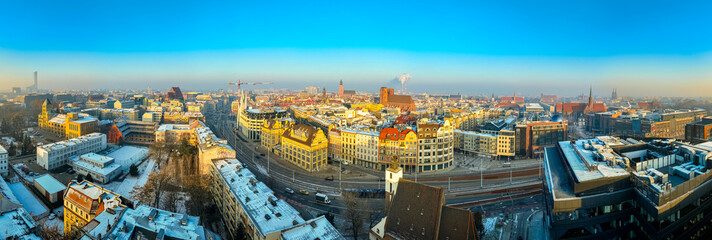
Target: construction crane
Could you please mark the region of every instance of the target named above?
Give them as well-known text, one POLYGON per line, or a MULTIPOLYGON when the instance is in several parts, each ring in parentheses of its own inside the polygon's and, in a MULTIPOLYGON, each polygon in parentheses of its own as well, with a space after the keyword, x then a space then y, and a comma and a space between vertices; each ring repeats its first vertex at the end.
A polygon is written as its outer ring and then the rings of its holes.
POLYGON ((229 85, 237 85, 238 87, 238 92, 242 91, 241 90, 241 86, 244 85, 257 85, 270 84, 274 84, 271 82, 265 82, 267 83, 259 82, 253 83, 243 82, 240 80, 239 79, 237 83, 232 83, 234 82, 229 83, 229 85))
POLYGON ((237 127, 239 131, 240 123, 239 125, 240 119, 240 115, 245 107, 247 103, 246 99, 243 94, 241 87, 243 85, 257 85, 274 84, 271 82, 257 82, 251 83, 247 82, 243 82, 239 79, 237 83, 230 82, 228 86, 237 85, 238 87, 239 101, 239 107, 236 120, 237 120, 237 127))

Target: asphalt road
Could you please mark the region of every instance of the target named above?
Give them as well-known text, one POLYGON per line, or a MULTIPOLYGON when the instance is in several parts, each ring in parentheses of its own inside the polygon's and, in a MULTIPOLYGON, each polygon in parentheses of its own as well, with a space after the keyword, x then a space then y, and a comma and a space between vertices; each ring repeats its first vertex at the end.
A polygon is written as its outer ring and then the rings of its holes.
MULTIPOLYGON (((235 124, 234 118, 230 118, 228 110, 211 113, 206 117, 208 125, 214 130, 215 134, 224 139, 236 150, 236 157, 246 165, 248 169, 257 175, 260 180, 267 183, 270 176, 275 180, 273 189, 276 193, 298 209, 305 208, 338 214, 346 208, 339 193, 340 192, 338 176, 335 176, 335 181, 327 181, 323 177, 292 169, 279 163, 271 157, 268 171, 267 156, 260 156, 255 149, 259 144, 245 141, 239 138, 233 131, 235 124), (314 196, 317 191, 323 192, 331 196, 331 204, 327 205, 317 203, 314 196), (282 190, 287 187, 293 189, 296 194, 287 194, 282 190), (303 189, 309 191, 309 196, 297 193, 303 189)), ((503 193, 486 193, 491 190, 506 188, 514 186, 540 183, 537 176, 474 180, 449 181, 418 181, 426 184, 445 188, 448 204, 455 203, 471 202, 501 196, 503 193), (466 193, 469 192, 486 192, 483 194, 475 195, 457 196, 458 193, 466 193)), ((350 179, 341 181, 342 188, 367 189, 383 189, 383 182, 379 182, 377 176, 365 179, 350 179)), ((385 201, 381 198, 363 200, 369 209, 378 210, 384 208, 385 201)), ((352 166, 342 166, 348 170, 358 172, 359 170, 352 166)))

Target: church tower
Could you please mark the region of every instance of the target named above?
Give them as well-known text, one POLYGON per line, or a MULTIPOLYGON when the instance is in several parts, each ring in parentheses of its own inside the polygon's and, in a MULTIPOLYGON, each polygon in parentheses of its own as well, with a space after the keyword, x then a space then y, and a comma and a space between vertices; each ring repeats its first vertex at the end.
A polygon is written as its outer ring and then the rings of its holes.
POLYGON ((51 103, 49 99, 45 99, 45 100, 42 106, 42 109, 38 117, 38 124, 40 128, 46 128, 48 124, 49 117, 49 113, 48 108, 51 108, 51 103))
POLYGON ((387 168, 385 174, 386 174, 385 179, 385 192, 386 208, 388 209, 394 196, 395 196, 399 180, 403 177, 403 168, 400 167, 400 163, 397 155, 393 155, 395 156, 391 156, 390 167, 387 168))
POLYGON ((344 81, 340 80, 339 87, 338 91, 339 97, 343 97, 344 90, 343 86, 343 82, 344 81))

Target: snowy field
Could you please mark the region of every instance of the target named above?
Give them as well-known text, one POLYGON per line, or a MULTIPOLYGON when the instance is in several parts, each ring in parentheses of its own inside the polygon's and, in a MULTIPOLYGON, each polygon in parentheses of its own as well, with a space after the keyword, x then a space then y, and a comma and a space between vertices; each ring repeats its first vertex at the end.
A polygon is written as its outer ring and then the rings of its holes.
POLYGON ((124 172, 128 172, 131 164, 137 163, 148 156, 148 148, 144 147, 134 146, 123 146, 117 150, 112 152, 107 155, 109 157, 114 158, 116 163, 121 165, 124 172))
POLYGON ((18 199, 26 210, 33 216, 38 216, 43 214, 47 212, 48 210, 23 184, 19 182, 18 183, 8 184, 12 190, 14 194, 18 199))
POLYGON ((108 189, 118 194, 128 198, 131 198, 132 195, 129 193, 133 190, 134 186, 143 186, 147 181, 149 174, 154 171, 155 165, 155 160, 151 159, 139 166, 140 175, 136 177, 129 175, 121 182, 112 182, 103 186, 108 189))

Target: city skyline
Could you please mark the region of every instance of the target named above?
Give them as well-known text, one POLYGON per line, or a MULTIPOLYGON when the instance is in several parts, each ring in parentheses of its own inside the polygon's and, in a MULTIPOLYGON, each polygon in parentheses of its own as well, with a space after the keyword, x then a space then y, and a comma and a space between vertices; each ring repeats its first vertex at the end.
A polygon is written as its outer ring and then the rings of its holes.
POLYGON ((0 12, 0 35, 7 36, 0 39, 0 91, 31 85, 33 71, 39 71, 40 87, 45 89, 160 88, 175 86, 204 90, 228 89, 225 83, 238 80, 277 82, 287 88, 298 89, 311 85, 326 86, 328 91, 335 91, 339 79, 343 79, 349 88, 359 91, 376 92, 379 86, 386 86, 398 74, 407 73, 413 76, 407 88, 412 92, 510 95, 514 90, 522 95, 555 94, 562 96, 576 96, 594 85, 594 95, 607 96, 616 87, 622 96, 668 96, 709 97, 712 57, 711 34, 708 30, 710 4, 688 5, 664 3, 615 3, 611 2, 590 3, 512 4, 497 3, 445 4, 437 5, 417 3, 405 5, 383 3, 375 7, 364 4, 330 3, 317 4, 291 3, 267 6, 259 4, 235 3, 217 7, 179 3, 169 5, 151 4, 136 8, 129 4, 107 3, 90 3, 74 6, 44 2, 39 4, 6 3, 0 12))

